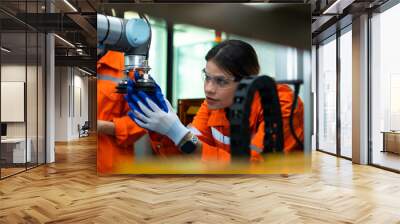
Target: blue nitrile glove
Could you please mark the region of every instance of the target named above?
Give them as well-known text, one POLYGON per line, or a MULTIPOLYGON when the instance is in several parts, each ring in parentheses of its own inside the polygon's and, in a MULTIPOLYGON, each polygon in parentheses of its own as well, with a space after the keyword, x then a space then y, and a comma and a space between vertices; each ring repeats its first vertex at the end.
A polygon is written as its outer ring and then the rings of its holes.
MULTIPOLYGON (((138 90, 135 87, 135 82, 129 79, 127 89, 127 94, 125 98, 129 105, 132 110, 135 108, 135 109, 139 109, 140 113, 141 112, 138 106, 136 102, 138 101, 134 99, 135 95, 137 98, 138 94, 138 90)), ((161 108, 166 112, 168 111, 167 105, 166 104, 164 100, 164 97, 160 88, 156 82, 156 84, 155 91, 151 94, 147 94, 147 96, 161 108)), ((138 71, 135 71, 134 76, 135 81, 139 79, 140 77, 138 71)))
POLYGON ((131 107, 132 110, 128 114, 140 127, 168 136, 177 146, 182 139, 189 131, 181 122, 172 107, 168 100, 164 98, 164 102, 166 102, 168 108, 168 112, 166 112, 159 107, 156 103, 152 101, 148 95, 142 91, 138 92, 139 97, 134 97, 140 110, 140 111, 131 107))
MULTIPOLYGON (((136 87, 135 86, 135 82, 137 80, 141 77, 140 76, 138 71, 134 71, 134 79, 135 81, 132 80, 128 80, 127 91, 127 95, 125 95, 125 99, 128 103, 129 106, 131 110, 135 110, 140 112, 143 113, 139 107, 137 103, 139 101, 138 96, 138 91, 136 87)), ((167 106, 164 100, 164 97, 159 86, 156 83, 156 88, 154 92, 147 97, 151 98, 160 108, 167 112, 168 110, 167 106)), ((135 117, 135 116, 132 112, 128 114, 130 116, 133 121, 135 117)), ((147 106, 148 106, 146 102, 144 102, 147 106)))

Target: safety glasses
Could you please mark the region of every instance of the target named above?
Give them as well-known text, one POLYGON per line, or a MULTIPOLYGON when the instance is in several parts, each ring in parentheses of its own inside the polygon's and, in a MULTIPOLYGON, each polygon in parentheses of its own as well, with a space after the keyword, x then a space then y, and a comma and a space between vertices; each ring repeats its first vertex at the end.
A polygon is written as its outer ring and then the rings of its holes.
POLYGON ((220 75, 212 75, 208 73, 207 73, 205 69, 202 69, 202 77, 205 84, 212 82, 215 85, 219 88, 227 88, 232 87, 232 84, 236 82, 235 78, 227 78, 226 76, 220 75))

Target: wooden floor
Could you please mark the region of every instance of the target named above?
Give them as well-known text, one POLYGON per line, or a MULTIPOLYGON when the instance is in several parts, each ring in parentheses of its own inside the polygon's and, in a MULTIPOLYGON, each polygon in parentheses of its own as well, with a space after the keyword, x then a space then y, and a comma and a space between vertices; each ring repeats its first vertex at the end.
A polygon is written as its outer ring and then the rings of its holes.
POLYGON ((373 155, 373 163, 379 165, 393 169, 398 170, 400 170, 400 154, 393 153, 389 152, 383 152, 376 150, 373 155))
POLYGON ((56 148, 56 163, 39 167, 0 181, 0 223, 174 223, 374 223, 400 223, 400 175, 368 166, 352 165, 350 161, 317 152, 313 154, 313 173, 292 175, 285 177, 278 175, 188 175, 128 176, 98 177, 96 173, 96 143, 94 137, 67 144, 58 144, 56 148))
POLYGON ((2 178, 18 173, 26 170, 25 167, 23 168, 1 168, 1 176, 2 178))
POLYGON ((28 169, 32 169, 38 166, 36 165, 38 164, 29 164, 28 162, 27 167, 25 167, 25 164, 19 165, 17 166, 19 167, 13 167, 1 168, 0 173, 1 171, 1 178, 5 178, 9 176, 14 175, 21 172, 26 171, 28 169))

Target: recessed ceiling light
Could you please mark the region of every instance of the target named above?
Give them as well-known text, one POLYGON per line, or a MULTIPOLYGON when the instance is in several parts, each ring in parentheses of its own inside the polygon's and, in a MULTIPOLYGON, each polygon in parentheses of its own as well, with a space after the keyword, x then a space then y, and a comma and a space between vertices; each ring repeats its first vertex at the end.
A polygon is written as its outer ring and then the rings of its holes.
POLYGON ((67 1, 69 0, 64 0, 64 1, 73 11, 78 12, 78 10, 69 2, 67 1))
POLYGON ((66 44, 73 48, 75 48, 75 45, 74 45, 65 39, 60 36, 56 34, 53 35, 56 37, 66 44))
POLYGON ((12 51, 4 47, 1 47, 1 49, 0 47, 1 51, 3 51, 7 53, 10 53, 12 51))
POLYGON ((82 69, 78 67, 78 71, 79 70, 84 73, 90 76, 91 75, 93 75, 91 73, 82 69))

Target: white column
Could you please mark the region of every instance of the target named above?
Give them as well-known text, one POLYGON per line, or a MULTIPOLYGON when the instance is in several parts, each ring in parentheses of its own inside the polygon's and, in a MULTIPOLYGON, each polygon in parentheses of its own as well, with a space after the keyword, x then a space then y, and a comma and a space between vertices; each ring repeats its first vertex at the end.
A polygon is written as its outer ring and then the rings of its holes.
POLYGON ((316 106, 316 78, 317 74, 316 67, 316 46, 314 45, 312 46, 311 57, 312 58, 311 61, 312 62, 311 69, 312 74, 311 83, 311 101, 310 103, 313 109, 312 110, 312 115, 311 120, 312 118, 312 131, 311 150, 316 150, 316 115, 317 111, 316 106))
POLYGON ((354 163, 361 164, 368 164, 368 38, 368 15, 361 15, 360 17, 353 19, 352 30, 353 31, 352 38, 352 71, 353 75, 352 82, 352 93, 353 97, 352 104, 352 159, 354 163))
POLYGON ((313 119, 313 111, 312 96, 313 98, 312 91, 312 61, 311 63, 312 57, 312 47, 310 42, 308 50, 300 51, 298 50, 297 60, 298 68, 298 72, 297 78, 303 80, 303 85, 301 85, 300 94, 302 98, 304 105, 304 152, 311 153, 312 149, 312 141, 313 119))
MULTIPOLYGON (((46 35, 46 97, 46 163, 50 163, 55 162, 55 147, 54 143, 55 127, 55 45, 54 34, 50 33, 46 35)), ((54 12, 54 6, 51 1, 46 1, 46 12, 54 12)))
POLYGON ((55 126, 55 74, 54 70, 55 66, 55 55, 54 50, 55 46, 54 41, 54 34, 47 34, 46 37, 46 87, 47 85, 46 92, 46 140, 46 163, 51 163, 55 161, 55 148, 54 144, 55 126))

